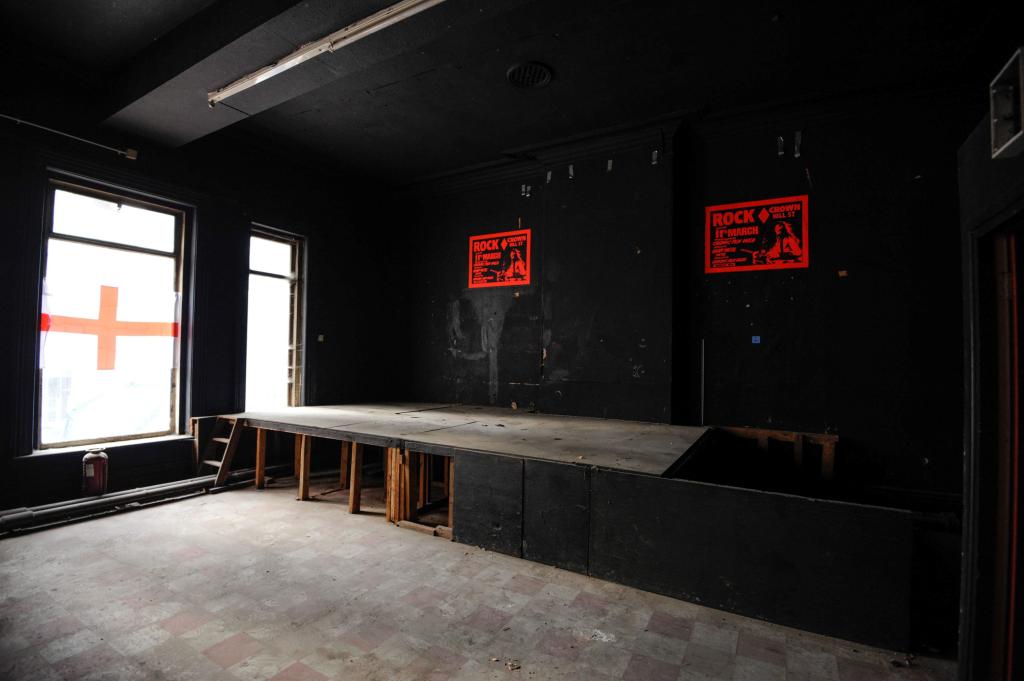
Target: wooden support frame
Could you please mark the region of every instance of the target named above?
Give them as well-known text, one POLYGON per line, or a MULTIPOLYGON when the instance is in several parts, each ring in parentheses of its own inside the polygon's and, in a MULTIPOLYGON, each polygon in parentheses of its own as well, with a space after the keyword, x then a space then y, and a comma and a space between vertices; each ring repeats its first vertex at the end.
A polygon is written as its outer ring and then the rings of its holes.
POLYGON ((299 456, 298 489, 298 500, 306 501, 310 499, 309 489, 310 475, 311 443, 312 437, 307 435, 300 435, 299 456))
POLYGON ((294 465, 293 469, 295 478, 299 479, 301 449, 302 447, 302 435, 297 433, 294 435, 294 465))
POLYGON ((385 516, 387 521, 398 524, 404 521, 416 522, 419 510, 425 504, 428 497, 429 478, 428 455, 399 448, 388 448, 385 455, 386 467, 386 507, 385 516))
POLYGON ((825 441, 820 443, 822 447, 822 477, 826 480, 830 480, 834 478, 835 456, 835 448, 836 442, 834 441, 825 441))
POLYGON ((257 489, 264 489, 266 484, 266 453, 267 431, 259 427, 256 431, 256 449, 255 472, 255 485, 257 489))
POLYGON ((823 480, 832 480, 834 476, 836 447, 839 439, 838 435, 775 430, 744 427, 723 427, 722 429, 734 435, 748 439, 757 439, 759 449, 767 450, 770 440, 782 441, 792 443, 794 462, 799 466, 803 464, 804 448, 804 443, 811 443, 820 446, 822 451, 821 476, 823 480))
POLYGON ((388 522, 394 522, 395 514, 393 507, 394 501, 397 495, 393 491, 394 480, 393 478, 396 467, 394 460, 394 448, 386 448, 384 454, 385 488, 385 520, 388 522))
POLYGON ((348 488, 350 471, 351 442, 342 441, 340 448, 340 489, 344 490, 348 488))
POLYGON ((416 507, 421 508, 429 503, 430 499, 430 474, 432 471, 433 455, 423 453, 418 455, 418 469, 417 500, 416 507))
POLYGON ((191 417, 189 421, 189 433, 193 435, 193 470, 197 475, 202 466, 202 454, 205 450, 212 436, 213 426, 217 419, 213 417, 204 418, 196 417, 191 417))
POLYGON ((418 458, 416 454, 407 449, 403 453, 403 462, 404 466, 403 475, 403 487, 401 500, 403 505, 402 510, 401 520, 415 520, 416 512, 415 505, 416 501, 414 489, 418 479, 417 468, 417 462, 418 458))
POLYGON ((351 461, 351 467, 349 479, 349 513, 359 513, 361 509, 361 494, 362 482, 361 478, 363 458, 363 447, 360 443, 352 442, 350 459, 351 461))

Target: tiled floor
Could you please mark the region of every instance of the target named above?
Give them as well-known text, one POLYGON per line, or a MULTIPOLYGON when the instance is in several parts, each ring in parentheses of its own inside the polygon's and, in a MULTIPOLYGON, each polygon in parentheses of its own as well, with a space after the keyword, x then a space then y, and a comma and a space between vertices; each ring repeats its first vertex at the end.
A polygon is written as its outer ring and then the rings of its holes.
POLYGON ((261 491, 249 489, 185 500, 0 541, 0 679, 158 679, 315 681, 325 679, 397 681, 439 681, 451 679, 591 680, 784 679, 847 681, 953 679, 953 664, 919 658, 910 669, 892 667, 896 654, 779 627, 389 526, 376 515, 349 516, 334 493, 311 503, 296 503, 292 488, 261 491))

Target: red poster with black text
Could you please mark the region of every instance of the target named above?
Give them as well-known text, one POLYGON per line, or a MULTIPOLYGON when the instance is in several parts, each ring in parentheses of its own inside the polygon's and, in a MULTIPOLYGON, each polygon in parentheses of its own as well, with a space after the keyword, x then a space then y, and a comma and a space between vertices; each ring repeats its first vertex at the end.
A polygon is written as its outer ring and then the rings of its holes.
POLYGON ((774 199, 710 206, 705 207, 705 273, 712 273, 801 268, 809 267, 808 240, 808 195, 801 195, 774 199))
POLYGON ((531 277, 531 229, 502 232, 471 236, 469 240, 469 288, 478 288, 529 285, 531 277))

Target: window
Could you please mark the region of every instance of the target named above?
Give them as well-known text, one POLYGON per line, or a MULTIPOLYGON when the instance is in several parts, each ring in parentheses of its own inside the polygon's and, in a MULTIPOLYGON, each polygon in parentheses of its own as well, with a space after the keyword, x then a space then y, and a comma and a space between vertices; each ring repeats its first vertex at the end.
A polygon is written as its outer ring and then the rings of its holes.
POLYGON ((301 239, 262 228, 255 228, 250 240, 245 401, 245 410, 265 410, 302 404, 302 316, 301 239))
POLYGON ((39 357, 39 447, 48 447, 170 434, 177 431, 179 328, 181 281, 180 257, 184 215, 180 210, 54 181, 50 188, 49 223, 46 238, 39 357))

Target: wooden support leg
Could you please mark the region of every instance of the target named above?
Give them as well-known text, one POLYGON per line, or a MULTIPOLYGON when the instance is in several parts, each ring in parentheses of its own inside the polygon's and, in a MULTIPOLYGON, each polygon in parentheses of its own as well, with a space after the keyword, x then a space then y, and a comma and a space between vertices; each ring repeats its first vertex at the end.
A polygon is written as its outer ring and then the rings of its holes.
POLYGON ((351 442, 341 442, 340 457, 340 489, 344 490, 348 487, 350 463, 351 442))
POLYGON ((395 522, 392 506, 395 496, 392 489, 393 485, 393 478, 394 464, 393 460, 394 452, 393 448, 386 448, 384 454, 385 490, 385 520, 388 522, 395 522))
POLYGON ((189 431, 193 436, 193 465, 192 470, 197 474, 201 467, 201 463, 202 459, 201 452, 205 447, 206 443, 206 439, 201 437, 199 422, 199 418, 193 417, 189 421, 189 431))
POLYGON ((266 447, 267 431, 261 428, 256 431, 256 451, 255 474, 255 484, 257 489, 265 489, 266 447))
POLYGON ((444 496, 450 496, 451 491, 450 486, 450 479, 451 465, 450 467, 451 457, 441 457, 443 464, 443 469, 442 478, 443 482, 444 496))
POLYGON ((834 474, 835 456, 835 445, 832 441, 822 444, 822 477, 826 480, 831 480, 834 474))
POLYGON ((358 513, 360 510, 361 484, 361 473, 363 457, 363 448, 361 444, 353 442, 351 446, 351 470, 349 480, 349 513, 358 513))
POLYGON ((407 448, 402 455, 403 466, 401 483, 403 488, 400 499, 401 507, 400 520, 407 520, 411 519, 410 507, 413 485, 415 478, 412 474, 412 456, 407 448))
POLYGON ((309 490, 310 465, 311 453, 311 437, 307 435, 301 435, 300 451, 298 491, 298 499, 304 501, 310 499, 309 490))
POLYGON ((795 438, 793 444, 793 448, 794 462, 799 469, 802 465, 803 461, 803 435, 798 433, 795 438))
POLYGON ((405 520, 417 521, 418 517, 418 508, 423 502, 424 495, 422 486, 423 480, 423 454, 407 450, 409 466, 409 473, 408 500, 405 520))
POLYGON ((387 505, 391 513, 391 522, 398 522, 401 518, 401 450, 394 448, 389 448, 387 452, 390 462, 389 466, 390 476, 388 477, 387 498, 387 505))
POLYGON ((388 489, 388 503, 391 515, 391 521, 397 523, 401 518, 401 494, 402 462, 401 450, 397 448, 390 448, 387 450, 390 455, 390 485, 388 489))
POLYGON ((387 448, 386 453, 388 461, 388 470, 386 496, 387 519, 391 522, 397 523, 400 519, 401 479, 402 464, 401 457, 401 450, 397 448, 387 448))
POLYGON ((295 434, 294 445, 294 465, 293 469, 295 478, 299 479, 301 449, 302 447, 302 435, 298 434, 295 434))
POLYGON ((453 530, 454 526, 454 457, 448 457, 446 465, 447 470, 446 477, 446 483, 448 490, 448 527, 453 530))
POLYGON ((417 496, 416 509, 423 507, 429 503, 430 461, 432 457, 428 454, 418 454, 418 492, 417 496))

